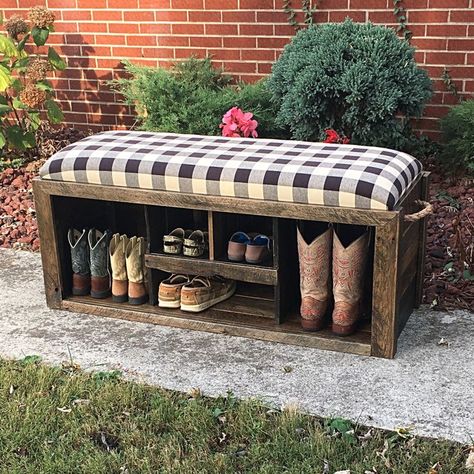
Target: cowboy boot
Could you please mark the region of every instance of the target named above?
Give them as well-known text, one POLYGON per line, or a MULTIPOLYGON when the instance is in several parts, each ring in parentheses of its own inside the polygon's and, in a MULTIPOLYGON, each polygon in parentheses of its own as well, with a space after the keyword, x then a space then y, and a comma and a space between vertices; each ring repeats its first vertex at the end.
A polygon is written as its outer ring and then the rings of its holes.
POLYGON ((347 336, 355 332, 361 315, 361 309, 363 296, 364 280, 364 275, 368 253, 369 237, 369 233, 365 232, 346 246, 344 246, 335 231, 333 241, 333 291, 335 304, 332 316, 333 323, 332 328, 333 333, 340 336, 347 336))
POLYGON ((110 237, 110 232, 106 230, 103 234, 100 230, 92 229, 89 232, 88 237, 90 256, 91 280, 91 296, 94 298, 102 299, 110 296, 110 275, 108 265, 108 249, 110 237))
POLYGON ((87 242, 87 231, 85 228, 82 232, 75 229, 69 229, 68 234, 68 240, 71 254, 72 272, 72 294, 78 296, 88 295, 90 293, 91 283, 89 252, 89 248, 87 242))
POLYGON ((145 241, 143 237, 134 237, 130 238, 126 250, 126 266, 129 283, 128 286, 128 299, 130 304, 137 305, 144 304, 148 300, 145 277, 144 261, 145 249, 145 241))
POLYGON ((112 236, 109 247, 110 264, 112 273, 112 298, 114 302, 122 303, 128 301, 128 283, 125 253, 129 240, 126 235, 121 235, 117 233, 112 236))
POLYGON ((308 244, 301 233, 299 228, 297 228, 297 237, 299 261, 300 277, 301 306, 300 311, 302 329, 309 331, 317 331, 323 329, 325 322, 329 296, 330 278, 330 259, 332 236, 332 228, 328 228, 321 234, 308 244))

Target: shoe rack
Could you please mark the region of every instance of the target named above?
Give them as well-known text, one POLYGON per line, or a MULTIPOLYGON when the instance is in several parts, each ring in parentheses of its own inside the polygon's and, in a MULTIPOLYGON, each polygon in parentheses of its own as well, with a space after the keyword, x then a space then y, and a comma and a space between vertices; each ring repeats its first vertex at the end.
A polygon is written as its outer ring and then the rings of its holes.
POLYGON ((333 335, 329 328, 316 333, 303 332, 299 320, 299 280, 296 235, 296 220, 287 218, 171 207, 77 198, 52 196, 52 207, 55 217, 55 232, 60 260, 61 289, 64 307, 78 311, 89 312, 105 315, 110 313, 121 318, 236 335, 363 354, 370 354, 370 322, 368 318, 357 333, 347 338, 339 338, 333 335), (145 262, 148 278, 149 303, 138 306, 113 302, 111 298, 102 300, 71 295, 71 269, 70 254, 67 242, 67 232, 70 227, 108 229, 113 233, 143 236, 147 243, 145 262), (158 284, 172 273, 208 276, 217 275, 237 281, 237 291, 232 297, 200 313, 187 313, 177 309, 160 308, 157 304, 158 284), (235 231, 254 232, 272 237, 272 258, 258 265, 232 262, 227 259, 227 246, 230 238, 235 231), (209 251, 199 258, 163 253, 163 236, 178 227, 187 229, 208 231, 209 237, 209 251))

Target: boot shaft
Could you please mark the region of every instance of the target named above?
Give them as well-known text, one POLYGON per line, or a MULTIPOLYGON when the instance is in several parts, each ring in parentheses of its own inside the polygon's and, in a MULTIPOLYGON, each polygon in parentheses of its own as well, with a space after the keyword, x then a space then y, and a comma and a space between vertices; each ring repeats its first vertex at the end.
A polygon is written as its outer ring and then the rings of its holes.
POLYGON ((129 240, 126 235, 121 235, 117 233, 112 236, 109 246, 110 266, 111 264, 112 277, 114 280, 121 281, 126 281, 127 279, 126 259, 125 255, 129 240))
POLYGON ((90 263, 91 275, 94 277, 105 277, 109 275, 108 264, 108 251, 110 236, 110 232, 108 231, 102 232, 96 229, 91 229, 88 235, 88 239, 90 255, 90 263))
POLYGON ((68 234, 68 242, 70 247, 72 270, 74 274, 86 275, 90 275, 90 262, 89 247, 87 239, 87 232, 86 228, 81 231, 74 229, 69 229, 68 234))
POLYGON ((335 302, 344 302, 354 304, 359 302, 363 297, 364 279, 369 247, 369 234, 367 231, 346 247, 341 242, 336 232, 334 232, 333 245, 333 260, 332 264, 333 288, 334 298, 335 302))
POLYGON ((126 269, 129 281, 135 283, 143 283, 145 279, 144 274, 144 265, 145 243, 144 238, 134 236, 129 239, 125 252, 126 262, 126 269))

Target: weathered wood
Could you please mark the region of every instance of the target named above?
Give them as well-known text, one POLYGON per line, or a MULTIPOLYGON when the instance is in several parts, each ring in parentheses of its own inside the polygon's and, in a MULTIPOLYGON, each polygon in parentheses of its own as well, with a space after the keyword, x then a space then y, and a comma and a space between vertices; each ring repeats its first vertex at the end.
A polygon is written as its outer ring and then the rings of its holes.
MULTIPOLYGON (((425 264, 426 238, 427 228, 427 220, 429 217, 422 220, 419 225, 420 229, 418 243, 418 261, 417 266, 418 272, 416 280, 415 303, 416 308, 421 305, 423 297, 423 287, 425 264)), ((427 201, 429 198, 429 188, 430 172, 424 172, 422 177, 421 188, 421 199, 427 201)))
POLYGON ((416 286, 415 284, 416 276, 411 280, 411 284, 405 285, 406 287, 405 291, 402 294, 399 301, 399 307, 397 319, 396 332, 396 337, 398 338, 405 326, 409 318, 413 311, 415 304, 416 286))
POLYGON ((356 209, 281 202, 228 197, 147 190, 142 189, 56 181, 38 180, 38 186, 53 195, 78 197, 115 201, 119 195, 121 201, 131 203, 201 210, 210 210, 224 212, 235 210, 242 214, 257 215, 273 217, 281 217, 339 223, 346 223, 360 225, 381 225, 393 218, 393 211, 356 209))
POLYGON ((397 212, 395 216, 389 223, 376 228, 373 283, 372 320, 372 355, 388 358, 393 358, 396 352, 397 288, 397 268, 399 244, 399 228, 400 216, 397 212))
POLYGON ((96 301, 83 297, 73 297, 62 301, 62 308, 79 313, 88 313, 108 317, 175 327, 250 338, 268 341, 364 355, 370 355, 370 337, 365 331, 346 338, 336 338, 327 330, 315 333, 307 333, 302 331, 298 321, 290 321, 277 326, 272 319, 252 316, 238 318, 231 314, 222 311, 214 312, 207 312, 200 314, 184 313, 178 310, 167 310, 155 306, 143 305, 139 307, 114 303, 110 301, 96 301))
POLYGON ((226 278, 253 283, 257 283, 271 285, 275 285, 277 281, 277 270, 271 267, 257 266, 244 263, 238 263, 188 257, 160 254, 147 254, 145 257, 145 265, 148 267, 171 273, 182 273, 186 274, 208 276, 219 275, 226 278))
POLYGON ((50 308, 56 309, 61 307, 62 297, 62 286, 60 276, 61 275, 59 257, 57 247, 57 241, 54 229, 54 221, 51 198, 50 194, 43 188, 39 185, 39 181, 35 180, 33 183, 33 190, 35 201, 35 205, 39 234, 41 241, 41 253, 45 290, 47 303, 50 308))

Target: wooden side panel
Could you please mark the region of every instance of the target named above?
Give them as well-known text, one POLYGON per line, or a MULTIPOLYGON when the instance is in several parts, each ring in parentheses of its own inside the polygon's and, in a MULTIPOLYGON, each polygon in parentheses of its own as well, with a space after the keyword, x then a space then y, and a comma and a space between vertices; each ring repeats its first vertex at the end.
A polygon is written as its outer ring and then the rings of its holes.
MULTIPOLYGON (((423 297, 423 284, 425 265, 426 239, 427 227, 427 220, 429 217, 420 222, 420 231, 418 243, 419 250, 418 253, 418 272, 416 282, 415 307, 419 307, 421 305, 423 297)), ((421 188, 421 199, 427 201, 429 198, 429 192, 430 172, 424 172, 422 177, 421 188)))
POLYGON ((387 358, 393 358, 396 352, 396 322, 398 306, 397 301, 397 286, 398 262, 400 222, 400 217, 397 213, 395 218, 385 225, 376 227, 375 240, 374 269, 373 280, 372 323, 372 355, 387 358))
POLYGON ((41 252, 44 280, 45 290, 47 303, 50 308, 58 309, 61 307, 62 293, 62 284, 60 278, 60 265, 58 256, 57 239, 54 230, 53 214, 51 196, 39 180, 33 182, 33 189, 35 201, 35 206, 41 243, 41 252))

